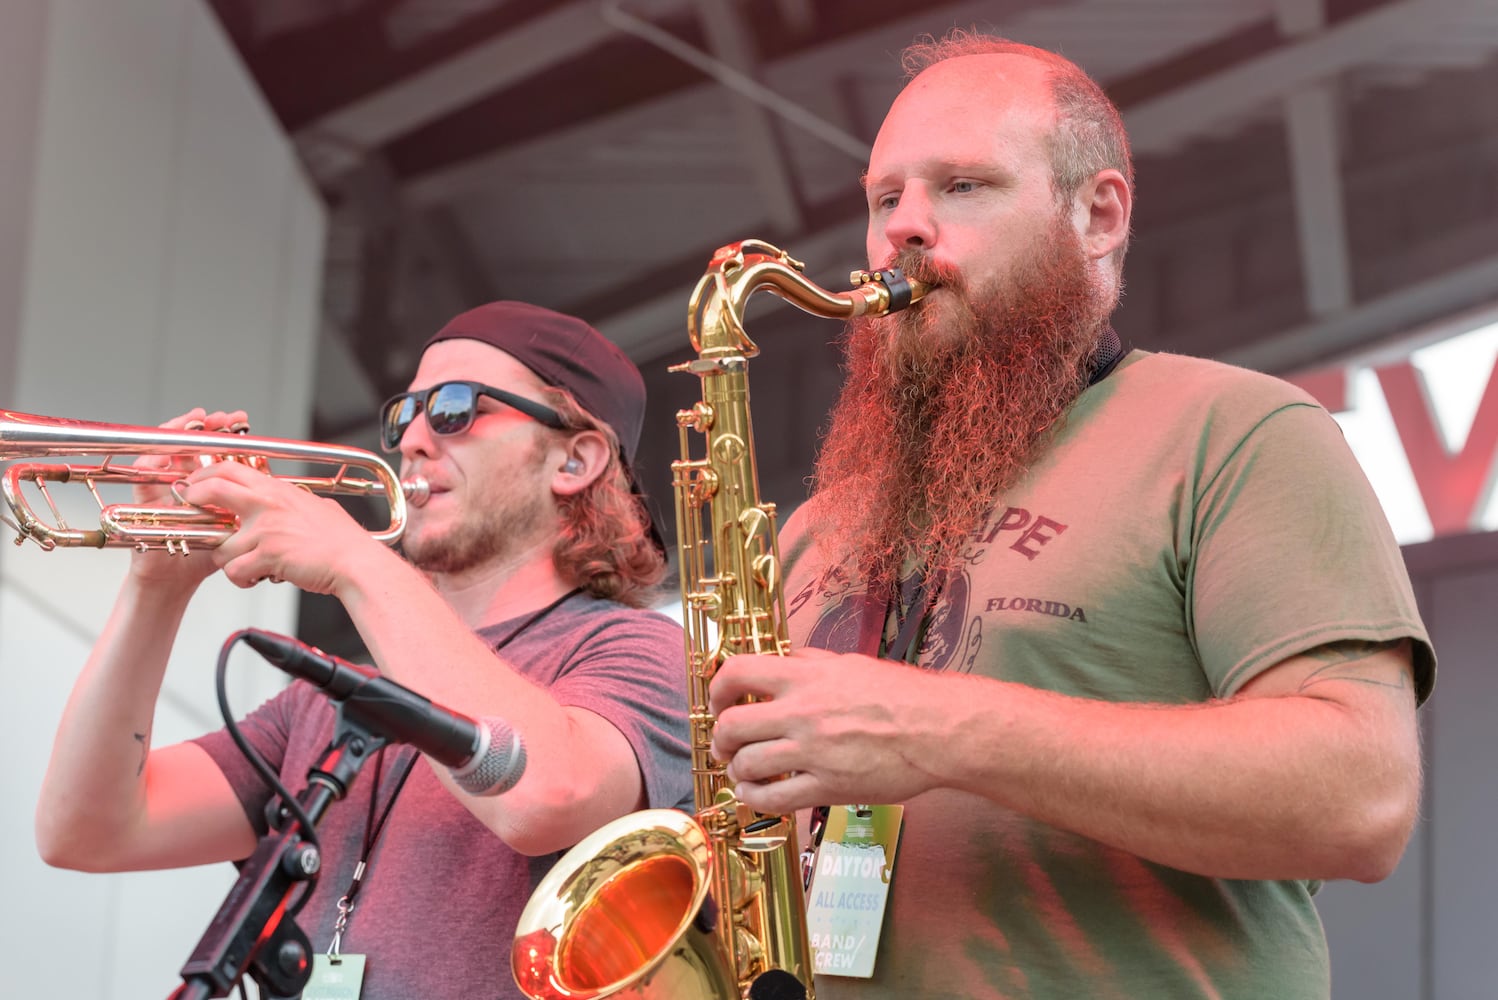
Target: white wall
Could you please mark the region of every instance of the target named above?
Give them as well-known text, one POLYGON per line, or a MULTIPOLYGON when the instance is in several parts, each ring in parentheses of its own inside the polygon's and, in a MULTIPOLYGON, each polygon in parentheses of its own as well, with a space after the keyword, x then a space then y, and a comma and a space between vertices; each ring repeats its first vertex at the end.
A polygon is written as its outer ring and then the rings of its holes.
MULTIPOLYGON (((154 424, 193 405, 249 411, 257 434, 306 439, 326 214, 280 130, 211 13, 200 0, 18 0, 7 8, 0 50, 0 123, 9 127, 0 169, 0 263, 15 264, 0 280, 0 409, 119 423, 154 424)), ((21 550, 4 543, 0 550, 0 681, 5 692, 0 729, 0 887, 0 960, 7 996, 118 998, 164 997, 234 878, 231 866, 117 877, 52 871, 37 859, 31 832, 32 812, 55 725, 68 691, 107 610, 126 558, 119 552, 21 550)), ((175 651, 154 728, 158 745, 219 725, 212 672, 219 645, 233 630, 250 625, 293 631, 296 592, 266 584, 245 593, 214 579, 197 598, 175 651)), ((285 681, 251 655, 235 655, 230 676, 230 704, 247 711, 285 681)))
POLYGON ((1492 670, 1493 609, 1498 603, 1498 532, 1441 538, 1404 549, 1417 597, 1440 662, 1434 694, 1421 713, 1426 784, 1418 827, 1397 871, 1386 882, 1371 886, 1348 883, 1329 884, 1317 899, 1331 946, 1334 1000, 1465 1000, 1492 997, 1498 973, 1498 867, 1492 863, 1492 831, 1498 823, 1498 790, 1491 779, 1493 719, 1498 712, 1498 674, 1492 670))
POLYGON ((5 12, 5 30, 0 33, 0 135, 6 138, 0 145, 0 409, 12 394, 25 258, 31 219, 40 82, 40 55, 46 24, 44 0, 17 0, 5 12))

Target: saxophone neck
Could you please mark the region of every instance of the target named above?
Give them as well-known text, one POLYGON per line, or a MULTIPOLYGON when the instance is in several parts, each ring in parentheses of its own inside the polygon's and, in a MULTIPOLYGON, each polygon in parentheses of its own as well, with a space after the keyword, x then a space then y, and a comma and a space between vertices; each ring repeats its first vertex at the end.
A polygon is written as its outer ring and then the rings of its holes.
POLYGON ((851 318, 861 316, 881 316, 904 309, 925 295, 934 286, 906 278, 898 268, 854 271, 850 277, 854 287, 846 292, 831 292, 804 276, 804 264, 777 247, 761 240, 746 240, 719 248, 714 254, 690 301, 689 330, 693 346, 705 361, 728 355, 754 357, 759 349, 746 332, 743 321, 747 301, 756 291, 767 290, 809 314, 827 318, 851 318))

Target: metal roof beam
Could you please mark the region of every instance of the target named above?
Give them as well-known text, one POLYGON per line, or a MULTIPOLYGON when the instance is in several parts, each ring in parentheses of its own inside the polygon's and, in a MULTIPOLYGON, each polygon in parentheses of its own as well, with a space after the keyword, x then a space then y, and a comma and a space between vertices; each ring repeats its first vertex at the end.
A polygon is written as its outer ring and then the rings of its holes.
POLYGON ((1347 237, 1344 192, 1341 176, 1334 86, 1330 82, 1314 85, 1288 97, 1285 102, 1291 165, 1292 192, 1308 313, 1319 318, 1348 308, 1353 298, 1350 256, 1347 237))
MULTIPOLYGON (((533 19, 412 76, 332 112, 298 130, 294 137, 298 144, 310 143, 325 146, 324 137, 335 137, 340 145, 368 151, 555 65, 569 60, 614 36, 617 31, 601 18, 596 0, 577 0, 533 19)), ((677 9, 680 0, 635 0, 635 5, 654 12, 677 9)))
MULTIPOLYGON (((794 180, 778 133, 766 108, 741 94, 730 90, 725 92, 737 120, 744 160, 751 168, 771 222, 778 232, 793 233, 803 228, 803 217, 794 180)), ((695 0, 700 20, 713 55, 731 68, 752 77, 758 60, 749 43, 748 27, 741 11, 730 4, 730 0, 695 0)))
POLYGON ((1358 304, 1339 314, 1316 320, 1217 355, 1220 360, 1264 371, 1281 374, 1319 363, 1370 343, 1411 330, 1460 310, 1493 303, 1493 290, 1498 287, 1498 254, 1389 294, 1358 304))
MULTIPOLYGON (((1284 98, 1292 190, 1308 315, 1319 318, 1339 313, 1351 305, 1353 298, 1350 254, 1347 237, 1344 193, 1340 165, 1336 80, 1328 79, 1309 84, 1284 98)), ((1289 36, 1305 36, 1325 28, 1326 14, 1323 0, 1276 0, 1276 13, 1280 29, 1289 36)))
MULTIPOLYGON (((405 186, 409 197, 420 204, 458 199, 468 192, 483 189, 497 171, 502 171, 539 148, 593 134, 599 125, 592 121, 579 124, 562 123, 555 131, 523 143, 500 147, 489 153, 412 178, 405 186)), ((857 53, 897 51, 920 32, 931 30, 930 11, 917 11, 906 19, 872 24, 867 29, 829 41, 766 65, 777 75, 797 76, 810 65, 839 64, 857 53)), ((869 143, 817 119, 792 101, 779 96, 769 87, 763 98, 777 97, 776 114, 842 151, 861 167, 867 163, 869 143)), ((696 91, 723 86, 720 81, 708 81, 647 101, 618 114, 645 116, 696 91)), ((962 3, 937 5, 956 23, 980 20, 985 4, 978 0, 962 3)), ((632 1, 626 16, 638 21, 640 3, 632 1)), ((605 4, 605 12, 618 4, 605 4)), ((857 174, 850 172, 850 184, 857 174)))
POLYGON ((1282 34, 1288 37, 1302 36, 1324 28, 1327 20, 1324 0, 1274 0, 1274 8, 1277 25, 1282 34))
POLYGON ((1475 8, 1488 0, 1396 0, 1369 13, 1353 18, 1255 59, 1128 108, 1124 116, 1135 152, 1164 152, 1184 140, 1219 126, 1224 115, 1261 108, 1282 100, 1304 88, 1408 44, 1410 40, 1442 28, 1441 13, 1475 8))

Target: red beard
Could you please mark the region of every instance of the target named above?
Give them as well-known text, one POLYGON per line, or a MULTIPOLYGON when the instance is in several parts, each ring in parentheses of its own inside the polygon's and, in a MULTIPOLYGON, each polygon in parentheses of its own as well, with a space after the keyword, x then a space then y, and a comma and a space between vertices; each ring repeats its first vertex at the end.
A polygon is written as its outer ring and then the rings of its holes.
POLYGON ((893 263, 914 279, 940 284, 946 293, 891 317, 851 321, 846 336, 847 376, 818 460, 813 485, 814 535, 832 557, 864 576, 875 595, 886 595, 912 561, 938 572, 954 567, 970 534, 980 527, 1001 495, 1025 473, 1087 382, 1113 300, 1092 278, 1077 235, 1066 219, 1059 216, 1049 235, 1021 267, 989 288, 970 290, 958 271, 936 265, 918 251, 903 251, 893 263))

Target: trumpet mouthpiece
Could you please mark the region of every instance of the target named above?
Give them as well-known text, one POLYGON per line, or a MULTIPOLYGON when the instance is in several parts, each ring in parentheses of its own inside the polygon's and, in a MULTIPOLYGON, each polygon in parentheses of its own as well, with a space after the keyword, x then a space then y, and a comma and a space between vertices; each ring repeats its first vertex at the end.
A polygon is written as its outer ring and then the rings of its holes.
POLYGON ((423 507, 430 497, 430 484, 425 478, 417 476, 411 479, 402 481, 401 488, 408 502, 415 507, 423 507))

